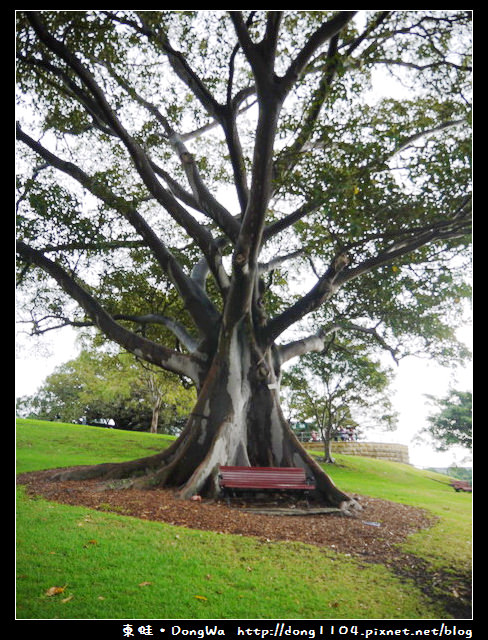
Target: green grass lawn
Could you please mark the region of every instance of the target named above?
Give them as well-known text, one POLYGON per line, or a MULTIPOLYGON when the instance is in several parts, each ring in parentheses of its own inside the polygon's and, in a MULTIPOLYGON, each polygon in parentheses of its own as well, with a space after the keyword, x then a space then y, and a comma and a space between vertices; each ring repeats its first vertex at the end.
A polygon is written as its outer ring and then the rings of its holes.
POLYGON ((17 472, 21 472, 61 467, 100 463, 110 461, 124 461, 157 453, 175 439, 170 436, 80 425, 17 419, 17 472))
MULTIPOLYGON (((388 567, 363 563, 346 555, 300 543, 286 542, 264 542, 253 538, 191 530, 185 528, 26 497, 22 487, 18 488, 17 508, 17 618, 128 619, 430 619, 449 617, 439 604, 427 600, 411 580, 400 581, 388 567), (59 592, 49 596, 51 587, 60 587, 59 592)), ((337 485, 350 492, 384 498, 429 509, 440 518, 433 528, 410 537, 404 549, 427 560, 434 567, 466 570, 470 563, 471 495, 456 493, 444 484, 446 477, 413 469, 408 466, 343 455, 338 465, 328 469, 337 485)), ((154 453, 172 441, 165 436, 28 420, 17 420, 18 472, 99 462, 125 460, 154 453)))

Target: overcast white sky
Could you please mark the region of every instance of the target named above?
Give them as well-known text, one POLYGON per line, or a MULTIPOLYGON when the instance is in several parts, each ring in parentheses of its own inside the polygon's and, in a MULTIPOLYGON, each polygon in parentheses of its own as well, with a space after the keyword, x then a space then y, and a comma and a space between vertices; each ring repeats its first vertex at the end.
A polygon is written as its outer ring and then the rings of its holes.
MULTIPOLYGON (((462 391, 472 391, 473 384, 472 366, 455 369, 447 369, 427 360, 410 357, 401 360, 396 372, 396 378, 393 388, 394 392, 393 401, 395 409, 399 414, 398 430, 391 432, 368 432, 368 440, 373 441, 402 443, 409 446, 410 462, 416 466, 423 467, 431 466, 444 467, 454 464, 461 466, 471 466, 471 457, 466 449, 454 448, 445 453, 436 453, 432 445, 415 443, 415 437, 421 429, 427 425, 427 416, 434 411, 425 394, 441 397, 446 396, 450 388, 462 391)), ((471 349, 473 348, 471 326, 457 332, 459 339, 471 349)))

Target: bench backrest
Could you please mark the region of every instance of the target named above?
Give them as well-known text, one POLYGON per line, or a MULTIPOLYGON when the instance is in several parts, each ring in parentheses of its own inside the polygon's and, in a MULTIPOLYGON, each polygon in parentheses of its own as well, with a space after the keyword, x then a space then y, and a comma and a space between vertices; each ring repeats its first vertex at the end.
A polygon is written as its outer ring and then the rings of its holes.
POLYGON ((305 470, 301 468, 282 467, 248 467, 220 466, 220 474, 221 484, 225 486, 257 488, 286 488, 301 487, 307 484, 307 480, 305 470))

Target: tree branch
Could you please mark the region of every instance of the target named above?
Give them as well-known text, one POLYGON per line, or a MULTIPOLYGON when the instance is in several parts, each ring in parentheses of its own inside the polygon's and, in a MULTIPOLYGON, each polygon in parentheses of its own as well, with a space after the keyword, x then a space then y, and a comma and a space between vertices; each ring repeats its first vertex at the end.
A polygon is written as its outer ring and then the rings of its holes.
POLYGON ((208 334, 214 330, 219 314, 202 291, 196 287, 189 277, 185 275, 179 263, 135 208, 111 192, 106 185, 94 179, 72 163, 60 159, 26 134, 18 124, 17 129, 17 137, 42 157, 52 166, 72 177, 95 196, 122 214, 144 240, 155 256, 164 272, 176 287, 199 328, 208 334))
MULTIPOLYGON (((345 270, 337 277, 337 287, 341 286, 347 282, 372 270, 389 263, 425 245, 438 241, 451 239, 461 237, 469 233, 471 226, 471 220, 466 217, 459 218, 455 215, 452 220, 445 220, 433 224, 424 231, 410 236, 392 243, 388 248, 380 252, 375 256, 365 260, 356 266, 345 270)), ((406 230, 405 234, 410 233, 406 230)))
POLYGON ((294 251, 287 254, 281 256, 277 256, 268 262, 266 263, 259 263, 258 268, 258 273, 261 274, 266 273, 272 270, 281 266, 281 265, 294 258, 297 257, 303 253, 303 249, 299 249, 294 251))
POLYGON ((389 345, 384 338, 380 335, 375 327, 369 328, 365 327, 352 323, 339 323, 339 328, 346 330, 349 330, 367 334, 373 336, 383 349, 389 352, 392 358, 397 366, 399 364, 398 355, 398 349, 395 348, 389 345))
POLYGON ((336 75, 339 62, 338 51, 338 35, 334 35, 330 40, 326 63, 317 88, 309 101, 309 107, 304 117, 304 121, 300 129, 297 134, 293 143, 281 151, 275 162, 274 171, 275 176, 276 188, 279 188, 280 182, 280 174, 291 169, 298 161, 301 153, 312 135, 324 103, 329 93, 329 89, 336 75))
POLYGON ((175 73, 194 94, 211 116, 218 119, 220 110, 220 106, 203 82, 191 68, 182 54, 173 48, 167 35, 162 33, 156 33, 145 20, 141 12, 136 11, 140 24, 133 20, 118 15, 110 11, 103 11, 103 13, 111 19, 122 24, 129 26, 138 33, 146 37, 166 55, 175 73))
POLYGON ((229 105, 225 106, 218 103, 204 83, 191 68, 184 56, 173 48, 167 36, 156 33, 145 21, 142 15, 138 12, 140 24, 126 18, 122 18, 111 12, 105 11, 104 13, 114 20, 127 25, 146 37, 167 56, 171 66, 176 74, 200 102, 212 119, 220 123, 224 131, 234 173, 235 183, 242 210, 244 210, 247 204, 248 191, 245 168, 242 151, 235 123, 235 116, 240 102, 234 101, 229 105))
POLYGON ((452 120, 443 122, 436 126, 419 132, 407 138, 395 149, 382 160, 385 161, 391 158, 406 149, 416 141, 425 137, 428 137, 438 132, 458 126, 466 123, 466 119, 462 118, 460 119, 452 120))
POLYGON ((369 328, 348 322, 337 322, 308 337, 282 345, 278 345, 278 350, 282 363, 283 363, 295 357, 299 357, 311 352, 322 352, 326 347, 326 337, 340 331, 351 331, 363 333, 370 335, 378 342, 383 349, 389 352, 396 365, 399 365, 398 356, 398 350, 388 344, 384 338, 380 335, 375 327, 369 328))
POLYGON ((90 294, 72 277, 59 265, 49 259, 40 252, 30 247, 22 241, 17 241, 17 250, 23 259, 34 264, 50 275, 70 297, 77 301, 98 328, 109 338, 135 355, 151 363, 178 374, 186 376, 197 382, 202 369, 202 365, 197 358, 176 352, 129 331, 116 322, 90 294))
POLYGON ((108 103, 103 92, 95 80, 94 76, 66 46, 51 35, 45 27, 38 13, 29 11, 26 14, 37 35, 46 47, 66 62, 91 93, 109 125, 121 140, 132 158, 134 165, 147 188, 160 204, 164 207, 177 223, 181 225, 197 243, 207 258, 210 268, 220 286, 221 266, 221 258, 211 234, 202 227, 177 201, 159 182, 147 156, 138 143, 129 135, 108 103))
POLYGON ((266 341, 270 344, 289 327, 311 312, 318 308, 336 292, 339 286, 338 281, 341 273, 347 266, 349 259, 346 254, 339 254, 334 259, 326 271, 313 288, 293 305, 277 316, 269 321, 264 331, 266 341))
POLYGON ((124 320, 139 324, 157 324, 162 325, 169 329, 184 347, 191 353, 195 353, 198 349, 199 341, 190 335, 183 325, 169 317, 158 314, 145 314, 141 315, 121 314, 115 314, 112 316, 114 320, 124 320))
POLYGON ((465 208, 458 208, 450 220, 440 221, 421 233, 395 242, 375 256, 365 260, 355 267, 348 267, 349 260, 346 254, 340 254, 329 267, 326 272, 312 289, 293 305, 281 314, 270 321, 265 330, 266 337, 269 342, 273 341, 290 326, 312 311, 316 310, 320 306, 347 282, 374 269, 389 263, 425 245, 438 241, 461 237, 467 233, 471 226, 471 222, 466 213, 460 214, 465 208))
POLYGON ((307 215, 317 210, 321 205, 323 201, 312 201, 302 204, 297 210, 266 226, 263 231, 263 242, 267 241, 307 215))
POLYGON ((146 23, 140 12, 136 12, 142 25, 142 29, 133 24, 139 31, 145 35, 166 54, 171 65, 176 74, 192 92, 197 98, 210 116, 219 120, 221 112, 221 106, 211 94, 209 90, 188 63, 184 56, 179 52, 173 48, 166 34, 156 34, 146 23))
POLYGON ((256 44, 252 42, 240 12, 230 12, 241 45, 250 63, 255 77, 259 107, 258 120, 255 135, 251 183, 249 195, 233 257, 233 276, 225 313, 224 323, 229 324, 237 321, 250 310, 256 283, 257 261, 261 247, 265 218, 271 194, 273 149, 280 110, 283 97, 276 82, 274 71, 276 41, 278 33, 279 15, 268 16, 266 35, 260 43, 256 44))
MULTIPOLYGON (((195 200, 195 208, 206 215, 220 226, 218 227, 235 242, 240 226, 238 222, 214 197, 204 183, 201 176, 194 158, 187 148, 182 138, 175 130, 166 118, 155 105, 151 103, 134 90, 108 63, 103 63, 111 74, 130 96, 150 112, 162 126, 169 143, 179 158, 195 200)), ((168 175, 154 166, 153 162, 150 166, 160 175, 168 175)), ((175 181, 171 180, 173 186, 175 181)))
POLYGON ((41 60, 33 57, 27 58, 19 54, 18 58, 35 69, 42 69, 60 78, 63 84, 61 85, 55 83, 50 79, 46 78, 47 82, 53 86, 61 93, 69 97, 78 101, 92 119, 95 127, 108 135, 115 135, 115 133, 110 127, 95 100, 74 81, 65 70, 58 67, 44 59, 41 60))
POLYGON ((301 75, 315 52, 319 47, 339 33, 356 15, 357 11, 341 11, 329 21, 321 25, 308 40, 302 49, 289 66, 287 71, 282 79, 281 83, 285 91, 289 92, 296 81, 301 75))
POLYGON ((326 346, 325 337, 334 333, 341 328, 337 323, 327 328, 319 330, 317 333, 302 339, 278 346, 278 351, 280 358, 282 364, 295 357, 299 357, 311 352, 322 352, 326 346))

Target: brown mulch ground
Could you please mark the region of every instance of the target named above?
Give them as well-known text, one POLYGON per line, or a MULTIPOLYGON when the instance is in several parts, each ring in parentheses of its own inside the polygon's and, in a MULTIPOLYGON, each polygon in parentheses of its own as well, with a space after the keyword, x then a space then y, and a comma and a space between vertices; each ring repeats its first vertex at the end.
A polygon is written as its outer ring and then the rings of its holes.
POLYGON ((234 498, 229 506, 225 501, 201 500, 178 500, 170 489, 137 490, 133 489, 116 489, 99 480, 67 481, 51 481, 56 469, 22 474, 18 478, 19 483, 26 485, 28 494, 42 497, 60 503, 87 507, 131 516, 195 529, 257 537, 270 541, 297 541, 327 548, 372 562, 388 565, 399 575, 414 580, 429 597, 443 598, 446 607, 458 618, 470 617, 470 582, 466 576, 450 576, 429 572, 425 562, 401 551, 398 546, 410 534, 433 525, 436 518, 421 509, 375 498, 354 496, 363 509, 352 516, 333 514, 309 515, 266 515, 251 512, 255 507, 286 508, 291 512, 308 508, 306 503, 288 498, 270 497, 260 501, 256 498, 247 501, 234 498), (448 579, 450 584, 439 594, 438 585, 448 579))
POLYGON ((110 483, 104 483, 99 480, 67 481, 49 481, 55 470, 48 470, 20 475, 19 482, 27 485, 28 492, 63 504, 82 505, 95 509, 108 510, 109 504, 117 512, 143 519, 158 521, 195 529, 216 531, 224 533, 259 537, 270 540, 289 540, 329 547, 338 551, 382 561, 391 555, 394 545, 402 542, 409 534, 432 525, 434 519, 423 510, 383 500, 356 496, 363 509, 352 517, 330 514, 295 516, 252 514, 251 509, 257 507, 289 507, 290 512, 307 506, 302 502, 288 500, 286 505, 276 497, 264 501, 257 498, 246 501, 236 498, 231 499, 230 507, 225 501, 204 500, 200 501, 176 499, 170 489, 137 490, 133 489, 110 489, 110 483))

